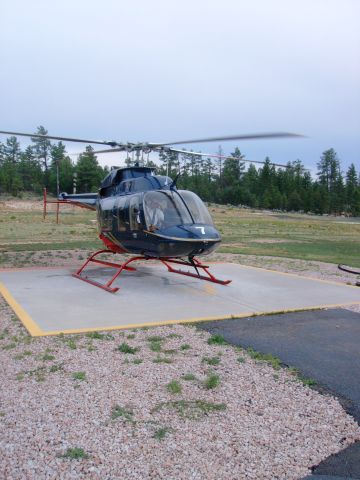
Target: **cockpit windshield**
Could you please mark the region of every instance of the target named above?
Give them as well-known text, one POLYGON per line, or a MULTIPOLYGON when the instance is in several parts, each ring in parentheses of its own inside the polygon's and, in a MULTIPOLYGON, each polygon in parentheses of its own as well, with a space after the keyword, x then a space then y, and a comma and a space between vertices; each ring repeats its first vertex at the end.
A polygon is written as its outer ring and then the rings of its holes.
POLYGON ((213 225, 212 219, 205 205, 199 197, 194 193, 190 191, 183 190, 179 190, 179 193, 185 201, 188 208, 193 218, 195 223, 202 223, 208 225, 213 225))
POLYGON ((189 213, 186 207, 177 193, 173 191, 152 191, 145 194, 144 199, 144 210, 146 222, 148 228, 155 227, 156 229, 160 229, 178 225, 192 224, 193 222, 189 213))
POLYGON ((144 196, 144 210, 147 227, 151 230, 167 228, 180 225, 187 225, 195 223, 201 223, 209 225, 213 225, 210 215, 205 206, 198 196, 191 192, 187 191, 179 191, 179 192, 168 190, 166 191, 153 191, 147 192, 144 196))

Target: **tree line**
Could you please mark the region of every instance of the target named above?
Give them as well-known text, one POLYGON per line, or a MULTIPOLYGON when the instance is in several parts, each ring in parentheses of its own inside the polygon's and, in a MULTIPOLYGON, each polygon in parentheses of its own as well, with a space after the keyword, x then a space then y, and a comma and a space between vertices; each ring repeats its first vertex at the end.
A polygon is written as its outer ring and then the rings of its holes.
MULTIPOLYGON (((45 187, 56 196, 60 192, 65 191, 72 194, 75 177, 78 193, 83 192, 97 191, 101 181, 109 172, 108 167, 102 168, 99 164, 91 146, 87 146, 84 152, 80 154, 76 163, 67 154, 65 145, 61 142, 52 143, 48 138, 31 137, 32 144, 23 151, 16 136, 10 136, 4 143, 0 143, 0 194, 7 193, 16 196, 24 192, 33 192, 40 195, 45 187)), ((47 130, 41 125, 37 130, 36 134, 47 135, 47 130)))
MULTIPOLYGON (((259 169, 252 163, 246 168, 245 157, 237 147, 231 155, 233 159, 220 158, 215 161, 209 158, 196 157, 190 153, 179 154, 164 151, 160 153, 160 166, 151 161, 145 163, 157 169, 157 174, 168 175, 174 178, 179 172, 178 188, 191 190, 197 193, 204 201, 218 203, 287 211, 301 211, 322 214, 345 214, 355 216, 360 216, 360 178, 353 163, 343 174, 340 161, 336 153, 332 148, 323 152, 317 164, 318 171, 315 180, 299 159, 288 163, 286 168, 276 168, 268 157, 259 169)), ((108 173, 110 169, 101 167, 91 146, 87 146, 84 152, 79 155, 77 162, 71 160, 62 141, 54 143, 45 138, 32 137, 32 144, 22 150, 18 139, 13 136, 0 145, 0 193, 19 195, 23 192, 41 193, 45 185, 55 196, 60 191, 72 192, 75 178, 77 193, 97 191, 101 181, 108 173)), ((42 126, 37 129, 37 134, 47 135, 46 129, 42 126)), ((135 164, 134 158, 128 157, 125 163, 130 166, 135 164)))

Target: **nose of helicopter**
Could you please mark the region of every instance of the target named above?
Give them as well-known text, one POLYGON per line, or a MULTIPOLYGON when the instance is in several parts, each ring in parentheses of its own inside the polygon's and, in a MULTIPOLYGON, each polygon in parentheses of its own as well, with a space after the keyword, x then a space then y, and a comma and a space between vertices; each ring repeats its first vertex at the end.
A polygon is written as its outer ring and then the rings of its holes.
POLYGON ((190 224, 185 225, 181 225, 173 226, 159 230, 158 232, 165 236, 179 239, 190 240, 217 241, 221 240, 220 234, 215 227, 211 225, 201 224, 190 224))
POLYGON ((204 255, 210 253, 215 250, 220 243, 221 237, 219 233, 214 226, 205 224, 185 224, 181 225, 170 226, 156 230, 151 233, 153 241, 146 244, 146 248, 142 249, 142 253, 150 256, 169 257, 179 257, 204 255))

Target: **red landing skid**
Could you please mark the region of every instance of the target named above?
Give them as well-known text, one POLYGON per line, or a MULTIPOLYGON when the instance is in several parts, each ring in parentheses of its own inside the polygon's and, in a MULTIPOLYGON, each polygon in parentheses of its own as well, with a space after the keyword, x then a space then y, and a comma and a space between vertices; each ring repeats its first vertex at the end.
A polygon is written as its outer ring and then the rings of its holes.
POLYGON ((100 250, 91 255, 87 261, 83 265, 73 276, 79 279, 112 293, 118 292, 119 288, 117 287, 112 287, 113 283, 123 270, 136 271, 135 268, 128 266, 132 261, 157 260, 163 263, 167 267, 169 272, 188 276, 224 285, 230 284, 231 280, 219 280, 208 271, 209 266, 204 265, 198 260, 194 258, 193 260, 194 264, 179 259, 167 258, 157 258, 138 256, 133 257, 121 264, 106 261, 95 258, 98 255, 102 253, 117 253, 111 250, 100 250), (112 267, 116 269, 115 273, 108 282, 103 284, 95 281, 86 276, 81 275, 85 268, 90 262, 112 267), (197 273, 194 273, 173 268, 170 264, 176 264, 183 265, 197 269, 197 273), (199 270, 201 268, 206 275, 200 275, 199 270))

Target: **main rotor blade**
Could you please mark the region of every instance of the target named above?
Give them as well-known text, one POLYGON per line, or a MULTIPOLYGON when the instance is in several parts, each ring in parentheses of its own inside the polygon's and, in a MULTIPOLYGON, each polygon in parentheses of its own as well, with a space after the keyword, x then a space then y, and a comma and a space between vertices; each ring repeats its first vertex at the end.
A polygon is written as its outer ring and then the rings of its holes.
POLYGON ((117 147, 109 149, 101 150, 94 150, 92 153, 96 154, 101 153, 105 153, 118 152, 126 150, 126 147, 124 146, 122 147, 117 147))
MULTIPOLYGON (((263 164, 267 163, 265 161, 261 161, 251 160, 243 158, 239 158, 231 156, 204 153, 194 152, 183 150, 170 148, 171 151, 179 153, 183 153, 196 156, 205 157, 215 158, 227 160, 227 159, 232 160, 239 160, 243 162, 255 163, 259 164, 263 164)), ((290 168, 290 166, 288 165, 281 164, 275 163, 270 161, 270 164, 276 166, 286 168, 290 168)))
POLYGON ((96 144, 100 144, 114 146, 120 145, 117 142, 113 141, 108 141, 90 140, 74 138, 54 136, 50 135, 33 134, 18 132, 0 131, 0 134, 2 134, 20 136, 38 138, 50 139, 67 141, 72 142, 84 143, 91 144, 89 143, 96 144))
POLYGON ((243 135, 237 135, 218 137, 214 137, 199 139, 187 140, 171 142, 161 143, 149 143, 150 147, 173 145, 194 143, 201 143, 219 141, 242 140, 252 140, 269 138, 278 138, 305 137, 302 135, 293 133, 283 132, 275 132, 273 133, 247 134, 243 135))

